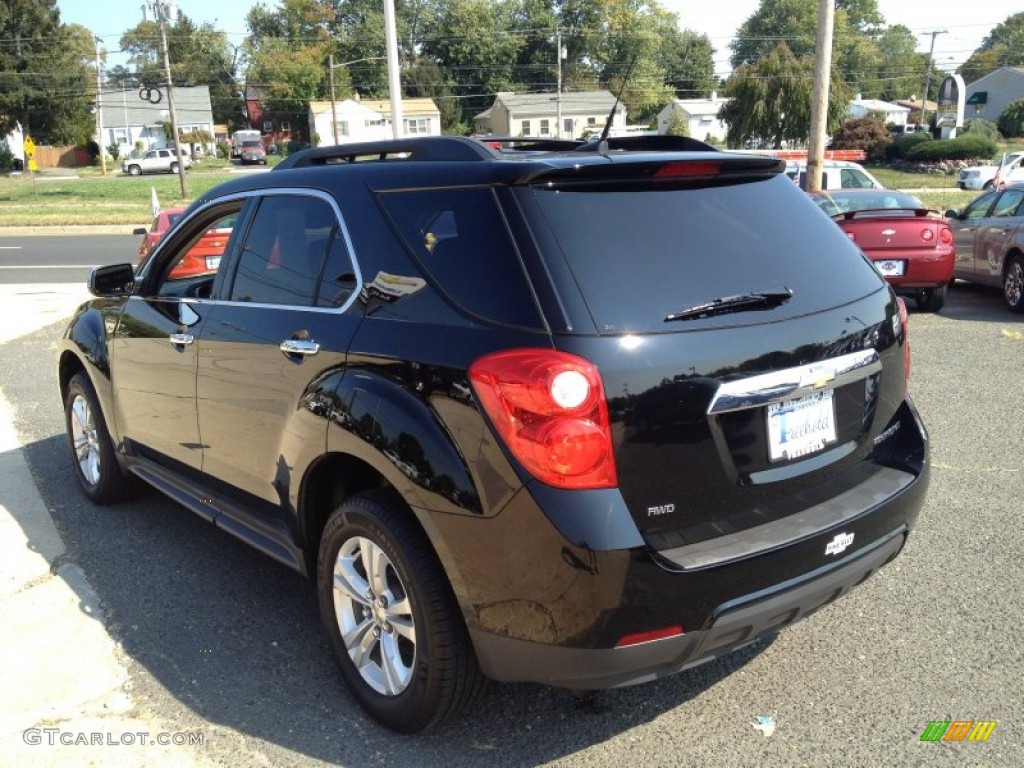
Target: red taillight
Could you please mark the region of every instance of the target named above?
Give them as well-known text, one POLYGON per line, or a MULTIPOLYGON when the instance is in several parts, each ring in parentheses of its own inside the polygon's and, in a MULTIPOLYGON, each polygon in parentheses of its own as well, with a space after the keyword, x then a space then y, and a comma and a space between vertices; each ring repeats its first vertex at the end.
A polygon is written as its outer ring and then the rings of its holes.
POLYGON ((595 366, 582 358, 555 350, 517 349, 487 355, 470 365, 469 374, 475 391, 487 415, 511 452, 535 478, 549 485, 565 488, 609 488, 617 485, 610 424, 602 380, 595 366))
POLYGON ((721 163, 716 161, 696 161, 692 162, 672 162, 662 165, 654 174, 655 178, 671 178, 701 176, 714 176, 719 174, 721 167, 721 163))
POLYGON ((934 231, 930 228, 922 229, 920 235, 922 240, 927 243, 931 242, 934 238, 934 231))
POLYGON ((680 635, 684 634, 683 626, 675 625, 655 630, 623 636, 617 642, 615 647, 619 648, 680 635))
POLYGON ((908 329, 909 331, 908 313, 904 299, 901 297, 897 297, 897 301, 899 309, 899 317, 902 334, 903 352, 903 357, 905 376, 905 385, 909 383, 911 372, 911 362, 908 329))
POLYGON ((943 245, 949 245, 953 243, 953 236, 950 227, 944 225, 939 227, 939 242, 943 245))

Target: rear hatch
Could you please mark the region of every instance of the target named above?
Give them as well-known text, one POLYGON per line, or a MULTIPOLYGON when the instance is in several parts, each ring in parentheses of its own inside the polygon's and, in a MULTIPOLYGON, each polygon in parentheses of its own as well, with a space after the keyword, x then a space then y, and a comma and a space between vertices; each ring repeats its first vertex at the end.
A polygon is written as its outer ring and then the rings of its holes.
POLYGON ((600 370, 608 403, 619 488, 641 533, 656 550, 676 550, 776 521, 833 498, 863 482, 874 470, 875 441, 898 411, 905 394, 903 334, 896 299, 856 246, 777 168, 728 171, 728 160, 719 172, 690 175, 680 166, 670 172, 677 180, 617 181, 608 169, 601 180, 545 179, 518 193, 547 272, 558 291, 557 309, 547 308, 558 349, 588 358, 600 370))

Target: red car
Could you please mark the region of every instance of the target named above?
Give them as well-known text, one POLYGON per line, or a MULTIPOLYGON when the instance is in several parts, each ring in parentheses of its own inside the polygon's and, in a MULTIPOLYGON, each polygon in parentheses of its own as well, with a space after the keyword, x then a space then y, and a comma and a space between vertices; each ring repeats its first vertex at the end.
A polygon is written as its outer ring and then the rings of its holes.
MULTIPOLYGON (((231 228, 218 228, 209 230, 200 239, 182 258, 169 273, 171 278, 184 278, 215 272, 219 266, 220 260, 231 233, 231 228)), ((184 212, 186 208, 172 208, 162 211, 155 217, 150 229, 140 228, 134 229, 134 234, 143 236, 138 252, 140 261, 153 249, 165 233, 174 225, 184 212)))
POLYGON ((944 303, 948 286, 952 280, 955 257, 953 234, 948 221, 937 211, 928 209, 915 197, 895 190, 879 189, 845 189, 811 194, 814 200, 823 211, 830 215, 871 260, 897 293, 913 296, 919 309, 930 312, 938 312, 944 303))

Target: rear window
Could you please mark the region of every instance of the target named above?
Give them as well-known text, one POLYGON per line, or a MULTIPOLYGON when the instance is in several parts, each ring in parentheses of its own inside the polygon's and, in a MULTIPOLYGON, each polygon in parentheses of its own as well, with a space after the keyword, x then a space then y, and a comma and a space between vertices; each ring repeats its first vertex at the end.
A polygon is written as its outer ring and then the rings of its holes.
POLYGON ((770 179, 717 187, 649 190, 585 189, 533 187, 532 193, 555 236, 598 329, 601 333, 675 331, 706 324, 759 323, 818 311, 851 301, 882 288, 881 279, 840 228, 783 174, 770 179), (793 289, 793 299, 771 310, 736 313, 694 321, 665 322, 665 317, 686 307, 732 295, 783 288, 793 289))

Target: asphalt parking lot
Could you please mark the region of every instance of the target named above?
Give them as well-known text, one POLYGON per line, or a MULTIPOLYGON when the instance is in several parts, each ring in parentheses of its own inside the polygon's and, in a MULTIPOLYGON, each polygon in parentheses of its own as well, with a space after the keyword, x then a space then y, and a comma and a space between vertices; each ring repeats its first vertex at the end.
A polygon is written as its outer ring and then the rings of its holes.
MULTIPOLYGON (((204 734, 202 745, 139 753, 133 745, 89 746, 69 753, 72 765, 195 765, 630 766, 1024 766, 1024 653, 1016 632, 1024 612, 1022 515, 1024 436, 1020 417, 1024 363, 1024 318, 1003 310, 998 292, 959 284, 939 315, 911 313, 913 368, 910 389, 931 434, 933 472, 928 502, 901 558, 848 596, 782 633, 723 660, 658 682, 578 700, 565 691, 530 685, 495 685, 477 710, 441 733, 401 738, 369 722, 344 691, 322 640, 313 585, 154 493, 112 508, 93 508, 79 493, 66 455, 52 346, 62 327, 56 323, 0 346, 0 384, 32 475, 67 550, 64 562, 76 563, 95 591, 126 676, 132 716, 167 732, 204 734), (934 720, 984 720, 998 723, 985 743, 922 743, 921 735, 934 720), (772 717, 775 729, 767 736, 751 724, 758 717, 772 717)), ((19 751, 38 765, 59 765, 46 743, 19 751)), ((75 654, 75 638, 68 637, 65 652, 75 654)))

